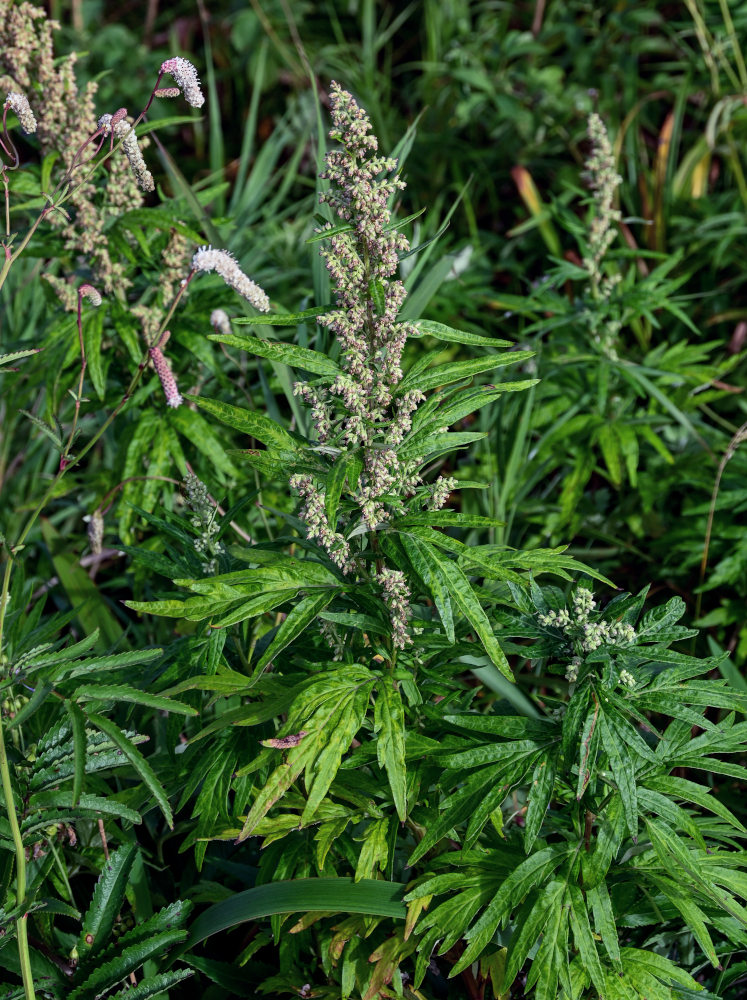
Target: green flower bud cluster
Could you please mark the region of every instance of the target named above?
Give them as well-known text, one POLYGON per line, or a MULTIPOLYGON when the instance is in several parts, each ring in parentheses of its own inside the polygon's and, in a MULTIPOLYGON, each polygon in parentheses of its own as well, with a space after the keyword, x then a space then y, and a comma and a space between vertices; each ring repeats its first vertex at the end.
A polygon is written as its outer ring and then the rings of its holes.
POLYGON ((216 519, 217 508, 210 501, 207 488, 193 473, 189 472, 185 477, 184 482, 187 502, 194 515, 191 519, 192 526, 200 532, 193 544, 196 552, 205 560, 205 573, 209 575, 218 572, 218 562, 217 557, 225 551, 221 542, 216 539, 220 526, 216 519))
POLYGON ((581 652, 590 652, 603 645, 628 645, 636 639, 635 628, 624 622, 591 621, 590 616, 596 607, 596 603, 591 592, 585 588, 581 588, 571 598, 572 609, 552 610, 546 613, 540 613, 537 617, 540 625, 558 627, 568 636, 577 642, 581 652))

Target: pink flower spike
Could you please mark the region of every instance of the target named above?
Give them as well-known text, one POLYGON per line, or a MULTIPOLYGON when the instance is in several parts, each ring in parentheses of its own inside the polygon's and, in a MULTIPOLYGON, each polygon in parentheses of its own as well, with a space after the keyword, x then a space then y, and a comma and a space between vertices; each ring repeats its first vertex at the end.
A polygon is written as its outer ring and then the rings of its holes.
POLYGON ((168 407, 177 408, 183 401, 182 396, 180 395, 176 381, 168 361, 159 347, 153 347, 149 349, 149 355, 161 382, 168 407))
POLYGON ((100 294, 92 285, 86 283, 81 285, 78 291, 80 297, 85 298, 95 307, 99 307, 102 303, 102 297, 100 294))

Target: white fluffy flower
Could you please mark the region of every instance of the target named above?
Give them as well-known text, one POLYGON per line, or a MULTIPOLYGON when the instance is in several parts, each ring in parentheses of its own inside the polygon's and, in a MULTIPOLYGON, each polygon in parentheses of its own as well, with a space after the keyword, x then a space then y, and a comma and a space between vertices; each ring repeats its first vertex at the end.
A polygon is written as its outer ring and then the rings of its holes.
POLYGON ((125 109, 120 109, 114 116, 106 114, 99 119, 98 124, 104 131, 104 136, 113 133, 114 137, 122 142, 122 148, 129 161, 130 166, 141 189, 148 192, 156 189, 152 175, 148 169, 139 146, 136 133, 124 117, 125 109))
POLYGON ((22 129, 27 135, 36 132, 37 123, 26 96, 20 92, 9 92, 6 97, 4 104, 4 108, 10 108, 16 115, 22 129))
POLYGON ((186 101, 192 106, 198 108, 204 104, 205 98, 201 91, 200 84, 196 69, 192 63, 181 57, 174 57, 165 61, 161 67, 161 74, 168 74, 172 76, 184 95, 186 101))
POLYGON ((267 312, 270 307, 269 298, 262 288, 244 274, 235 260, 228 251, 215 249, 210 246, 202 246, 194 255, 192 261, 192 268, 197 271, 218 273, 228 285, 249 301, 258 311, 267 312))

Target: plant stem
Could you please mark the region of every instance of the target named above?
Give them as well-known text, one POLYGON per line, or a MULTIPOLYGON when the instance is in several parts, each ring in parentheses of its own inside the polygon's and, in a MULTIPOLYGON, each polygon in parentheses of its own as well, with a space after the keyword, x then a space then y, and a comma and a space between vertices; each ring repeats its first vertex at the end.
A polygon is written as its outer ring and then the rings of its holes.
MULTIPOLYGON (((3 796, 12 837, 16 859, 16 905, 22 905, 26 894, 26 858, 14 798, 2 720, 0 716, 0 775, 2 779, 3 796)), ((20 965, 26 1000, 35 1000, 35 994, 29 952, 27 932, 27 914, 24 913, 16 919, 16 927, 20 965)), ((10 561, 7 562, 4 585, 9 582, 9 574, 10 561)))

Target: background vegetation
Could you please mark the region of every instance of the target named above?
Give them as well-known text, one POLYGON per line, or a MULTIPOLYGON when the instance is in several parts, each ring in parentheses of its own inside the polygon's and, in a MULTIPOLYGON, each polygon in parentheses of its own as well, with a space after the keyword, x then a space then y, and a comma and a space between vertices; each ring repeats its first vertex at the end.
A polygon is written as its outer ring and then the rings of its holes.
MULTIPOLYGON (((0 291, 2 352, 45 348, 0 377, 0 532, 15 544, 34 507, 50 492, 13 573, 8 661, 44 672, 44 698, 4 680, 11 764, 69 760, 72 801, 38 799, 24 829, 35 898, 58 901, 32 918, 37 975, 74 983, 77 997, 111 995, 131 969, 120 966, 111 982, 94 971, 149 937, 156 942, 131 960, 155 985, 172 996, 329 995, 482 996, 500 977, 487 963, 446 980, 465 947, 456 942, 428 967, 381 920, 401 912, 400 898, 361 901, 361 918, 314 920, 336 907, 313 896, 296 923, 260 900, 252 920, 199 944, 225 918, 206 908, 276 879, 336 874, 407 883, 412 853, 375 843, 398 834, 382 808, 364 749, 345 766, 360 766, 365 824, 328 828, 330 859, 295 828, 305 802, 295 789, 277 826, 235 845, 256 788, 234 781, 260 739, 294 716, 270 677, 257 702, 237 682, 202 686, 189 679, 233 671, 247 678, 283 620, 275 606, 230 628, 207 630, 198 612, 190 620, 142 614, 124 603, 175 599, 170 580, 198 576, 203 559, 192 547, 202 530, 182 500, 181 481, 193 471, 221 506, 221 542, 298 545, 304 531, 285 481, 241 460, 248 436, 203 408, 164 409, 156 376, 148 368, 121 416, 62 479, 55 479, 68 438, 80 365, 74 311, 64 311, 54 279, 103 285, 104 306, 83 316, 88 371, 75 451, 86 447, 125 393, 149 334, 163 319, 193 250, 203 242, 230 249, 271 298, 273 312, 299 313, 330 302, 329 280, 313 237, 332 79, 351 91, 370 115, 383 152, 399 156, 407 186, 394 207, 416 252, 400 265, 408 294, 401 318, 444 324, 525 350, 505 377, 535 384, 461 417, 453 429, 473 437, 428 470, 488 488, 455 490, 446 508, 466 518, 445 533, 504 566, 475 590, 503 629, 516 686, 464 655, 447 683, 434 668, 429 695, 453 705, 452 716, 478 708, 548 717, 570 693, 567 678, 548 669, 551 647, 529 658, 520 645, 536 638, 516 619, 562 606, 560 592, 535 608, 508 594, 508 584, 527 588, 530 568, 568 590, 570 569, 664 604, 677 596, 692 630, 660 641, 704 662, 709 681, 727 680, 734 709, 747 697, 747 437, 745 412, 747 141, 747 3, 701 0, 674 3, 498 2, 458 0, 252 3, 51 3, 57 58, 75 51, 79 107, 93 82, 96 113, 142 109, 163 60, 181 53, 198 66, 207 102, 199 112, 165 100, 152 105, 147 156, 157 189, 143 198, 99 181, 97 216, 114 270, 92 262, 79 205, 77 237, 57 223, 43 227, 0 291), (584 268, 596 206, 588 175, 590 112, 598 112, 612 140, 617 173, 615 238, 605 259, 606 292, 584 268), (194 979, 170 978, 161 956, 169 944, 189 953, 194 979), (103 941, 131 932, 122 948, 85 955, 92 924, 103 941), (84 518, 103 514, 103 553, 90 551, 84 518), (141 693, 134 707, 114 689, 134 665, 130 681, 141 693), (84 753, 90 816, 79 813, 84 753), (97 820, 102 801, 110 803, 104 839, 97 820), (371 936, 351 959, 342 944, 371 936), (97 881, 111 849, 110 885, 97 881), (47 699, 52 689, 83 716, 47 699), (129 771, 113 767, 128 752, 129 771)), ((293 391, 290 365, 211 340, 213 309, 253 317, 215 278, 192 283, 172 325, 168 351, 182 391, 234 404, 308 436, 312 422, 293 391)), ((713 967, 698 920, 667 901, 658 938, 648 912, 628 910, 626 942, 669 959, 717 996, 739 998, 745 982, 744 933, 719 922, 703 903, 720 958, 713 967)), ((68 133, 46 145, 19 137, 23 169, 9 175, 15 229, 33 219, 63 160, 68 133)), ((747 821, 744 778, 738 768, 697 774, 672 758, 674 777, 701 781, 740 824, 747 821)), ((438 348, 438 365, 480 358, 485 344, 410 338, 404 368, 438 348)), ((277 339, 338 358, 331 332, 305 316, 297 329, 274 327, 277 339)), ((0 821, 7 919, 17 917, 11 830, 0 821)), ((308 636, 292 647, 298 684, 322 654, 308 636)), ((729 704, 713 695, 686 727, 723 724, 729 704)), ((56 775, 32 779, 24 795, 57 794, 56 775)), ((518 964, 507 996, 521 997, 529 965, 518 964)), ((676 713, 664 702, 641 709, 654 721, 676 713)), ((707 829, 742 854, 738 833, 707 829)), ((468 750, 459 726, 450 730, 454 754, 468 750)), ((741 756, 741 736, 711 752, 741 756)), ((505 822, 527 806, 516 795, 504 808, 505 822)), ((463 817, 443 829, 443 858, 453 837, 463 817)), ((475 369, 477 385, 494 385, 497 373, 475 369)), ((437 664, 452 655, 437 647, 423 654, 437 664)), ((261 751, 253 768, 266 778, 269 756, 261 751)), ((216 550, 223 574, 240 566, 216 550)), ((11 948, 0 946, 0 959, 12 975, 11 948)), ((603 604, 616 592, 597 582, 603 604)), ((423 723, 422 740, 441 738, 423 723)), ((594 995, 596 980, 574 995, 594 995)))

